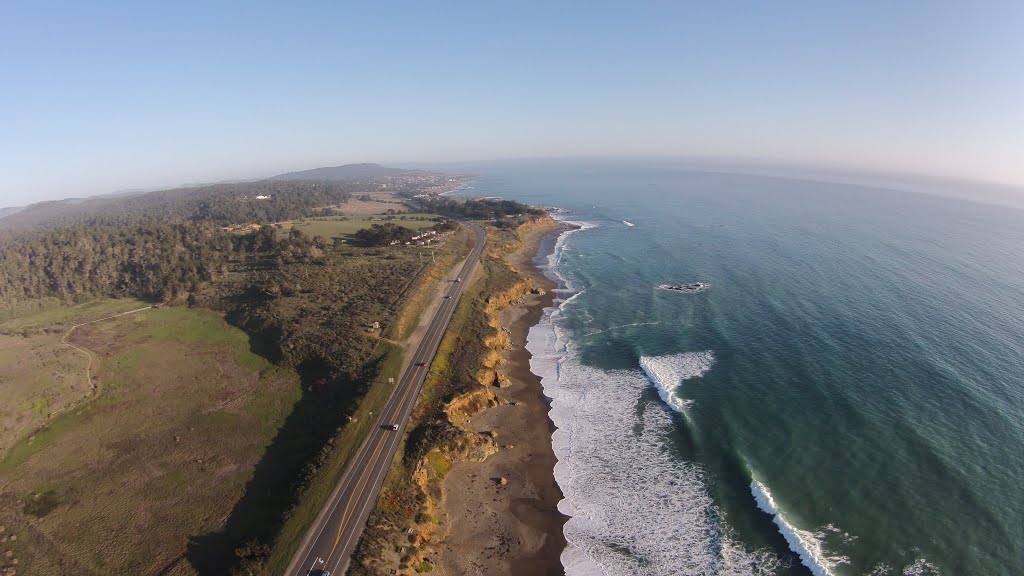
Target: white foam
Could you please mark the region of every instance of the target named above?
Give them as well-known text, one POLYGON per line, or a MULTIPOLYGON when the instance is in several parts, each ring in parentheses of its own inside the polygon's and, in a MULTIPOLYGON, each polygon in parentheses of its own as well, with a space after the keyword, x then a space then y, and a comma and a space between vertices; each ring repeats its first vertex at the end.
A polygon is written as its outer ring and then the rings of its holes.
MULTIPOLYGON (((565 496, 557 508, 570 517, 564 528, 567 546, 561 557, 567 575, 768 574, 780 560, 767 551, 749 551, 729 536, 709 495, 701 468, 684 460, 672 449, 675 422, 659 402, 643 399, 650 382, 641 370, 603 370, 583 365, 565 331, 558 324, 563 310, 549 307, 541 321, 530 330, 527 347, 532 354, 531 370, 541 378, 545 394, 551 398, 550 415, 557 428, 551 438, 557 461, 554 474, 565 496)), ((692 367, 684 373, 692 377, 706 369, 692 367)), ((676 370, 683 370, 683 362, 675 362, 676 370)))
POLYGON ((890 565, 883 562, 873 567, 867 576, 941 576, 941 573, 936 566, 932 564, 923 558, 919 558, 912 563, 903 567, 901 571, 897 571, 890 565))
MULTIPOLYGON (((750 551, 729 535, 708 493, 701 469, 674 453, 669 435, 674 434, 674 420, 659 402, 642 399, 650 381, 642 370, 605 371, 583 365, 560 323, 564 311, 583 294, 557 269, 572 234, 596 227, 592 223, 563 220, 581 227, 561 234, 548 258, 548 271, 562 284, 557 293, 572 295, 546 310, 540 322, 530 329, 526 347, 531 354, 531 370, 541 378, 545 395, 551 399, 550 416, 556 427, 551 439, 557 461, 553 472, 564 496, 557 509, 570 517, 564 528, 567 545, 560 558, 568 576, 689 574, 733 576, 773 574, 781 560, 768 550, 750 551)), ((648 359, 655 371, 677 382, 702 375, 714 361, 709 351, 648 359)))
POLYGON ((553 219, 559 222, 576 226, 575 228, 562 232, 556 240, 552 251, 547 258, 547 264, 544 268, 546 273, 560 286, 554 290, 559 294, 570 294, 569 298, 563 299, 563 306, 574 299, 574 295, 578 295, 583 290, 573 284, 571 280, 560 272, 559 265, 564 254, 569 249, 567 243, 572 235, 585 230, 596 228, 598 225, 590 222, 569 220, 561 214, 550 214, 553 219))
POLYGON ((679 388, 682 381, 703 376, 712 366, 714 362, 714 355, 710 350, 701 352, 690 352, 681 354, 640 358, 640 366, 655 387, 663 401, 677 411, 681 412, 692 405, 691 401, 682 398, 678 393, 679 388))
POLYGON ((919 558, 913 563, 905 567, 902 572, 903 576, 936 576, 940 574, 939 570, 932 564, 923 558, 919 558))
POLYGON ((767 487, 755 479, 751 483, 751 492, 761 510, 770 515, 792 551, 800 557, 802 563, 816 576, 833 576, 832 569, 839 565, 849 563, 849 559, 842 556, 829 556, 824 549, 823 540, 826 535, 822 532, 813 532, 796 528, 784 518, 767 487))

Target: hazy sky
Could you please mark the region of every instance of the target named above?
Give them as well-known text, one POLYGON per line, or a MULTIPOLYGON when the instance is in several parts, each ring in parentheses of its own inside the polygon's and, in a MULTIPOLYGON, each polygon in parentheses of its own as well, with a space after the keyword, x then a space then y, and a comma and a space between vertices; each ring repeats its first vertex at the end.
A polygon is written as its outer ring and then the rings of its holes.
POLYGON ((263 176, 291 170, 362 161, 395 162, 555 156, 630 155, 735 156, 847 164, 1024 184, 1024 2, 943 1, 599 2, 300 2, 265 4, 254 2, 56 2, 16 0, 0 3, 0 206, 131 188, 263 176))

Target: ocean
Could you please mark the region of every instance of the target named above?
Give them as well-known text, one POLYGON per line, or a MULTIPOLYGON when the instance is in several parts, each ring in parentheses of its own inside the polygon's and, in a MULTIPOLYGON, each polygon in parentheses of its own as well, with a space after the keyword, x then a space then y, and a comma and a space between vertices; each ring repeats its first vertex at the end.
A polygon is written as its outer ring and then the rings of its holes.
POLYGON ((562 489, 568 547, 561 558, 568 574, 640 574, 991 575, 1024 573, 1024 238, 1024 210, 933 196, 840 183, 710 172, 653 162, 520 162, 466 167, 479 175, 462 194, 503 197, 561 209, 555 216, 578 225, 537 258, 559 285, 559 300, 529 332, 530 364, 551 400, 557 480, 562 489), (697 293, 676 293, 656 286, 700 282, 710 286, 697 293))

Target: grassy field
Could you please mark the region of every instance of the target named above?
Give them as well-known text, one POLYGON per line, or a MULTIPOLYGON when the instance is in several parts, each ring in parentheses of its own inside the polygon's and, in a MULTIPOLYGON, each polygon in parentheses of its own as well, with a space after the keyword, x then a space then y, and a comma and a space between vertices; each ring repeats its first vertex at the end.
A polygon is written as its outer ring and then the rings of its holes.
POLYGON ((371 227, 374 224, 381 224, 389 222, 415 230, 419 230, 433 226, 438 215, 432 214, 400 214, 392 216, 385 215, 367 216, 336 216, 317 218, 310 218, 285 222, 281 224, 288 228, 294 227, 301 230, 309 236, 319 235, 329 239, 334 238, 344 238, 353 234, 359 230, 371 227))
POLYGON ((132 299, 106 299, 74 307, 60 306, 52 302, 34 302, 24 307, 30 314, 0 322, 0 459, 17 441, 44 424, 51 415, 86 397, 91 391, 85 371, 89 361, 83 353, 61 342, 62 337, 72 325, 144 306, 142 302, 132 299))
MULTIPOLYGON (((0 463, 0 523, 18 564, 18 574, 154 574, 169 566, 168 574, 195 573, 183 555, 192 536, 216 530, 242 494, 265 449, 300 396, 298 377, 292 372, 274 366, 250 351, 249 337, 210 311, 163 307, 76 328, 70 342, 95 354, 94 376, 102 385, 102 395, 53 419, 46 427, 15 445, 0 463)), ((15 349, 25 370, 41 378, 64 382, 60 375, 74 359, 40 353, 33 339, 61 335, 60 326, 139 306, 138 302, 102 301, 92 305, 44 311, 3 324, 12 327, 35 326, 44 336, 4 336, 25 341, 15 349), (46 331, 58 326, 56 335, 46 331)))
POLYGON ((39 332, 45 330, 54 331, 68 328, 72 325, 97 319, 145 306, 147 303, 131 298, 118 299, 104 298, 72 306, 63 305, 55 299, 27 302, 15 317, 7 318, 0 324, 0 334, 21 333, 26 330, 30 333, 39 332))
POLYGON ((366 215, 383 214, 389 209, 400 211, 409 209, 402 199, 389 192, 378 192, 369 193, 365 195, 359 194, 342 204, 335 207, 335 209, 347 215, 366 215), (369 196, 369 200, 361 200, 365 196, 369 196))

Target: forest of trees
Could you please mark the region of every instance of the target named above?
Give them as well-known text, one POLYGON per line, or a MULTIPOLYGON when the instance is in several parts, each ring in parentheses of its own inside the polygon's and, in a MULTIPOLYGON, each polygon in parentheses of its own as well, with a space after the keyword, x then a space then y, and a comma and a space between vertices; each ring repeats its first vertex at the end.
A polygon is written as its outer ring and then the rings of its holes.
POLYGON ((526 216, 530 217, 543 215, 545 211, 515 201, 499 199, 469 199, 464 201, 442 196, 419 198, 415 200, 424 212, 432 212, 446 216, 478 220, 497 220, 508 217, 526 216))
POLYGON ((327 242, 321 237, 310 238, 297 230, 286 232, 267 226, 252 234, 240 236, 228 234, 209 222, 193 222, 166 224, 148 222, 129 226, 73 226, 21 235, 0 244, 0 306, 10 306, 24 300, 48 297, 74 302, 97 297, 133 297, 153 301, 166 301, 184 298, 197 292, 203 284, 217 280, 227 273, 231 264, 240 269, 276 269, 290 262, 316 260, 323 257, 327 242))
POLYGON ((365 189, 365 185, 348 182, 260 181, 261 182, 221 184, 161 191, 122 197, 98 197, 76 202, 66 201, 40 203, 0 220, 0 226, 12 230, 26 230, 74 225, 101 226, 124 226, 137 225, 140 221, 157 220, 164 222, 192 222, 207 221, 223 225, 249 223, 271 223, 315 214, 322 207, 341 204, 350 199, 354 193, 365 189))
POLYGON ((105 226, 97 227, 73 226, 18 237, 0 244, 0 304, 9 305, 21 300, 45 297, 56 297, 66 301, 79 301, 87 297, 107 296, 120 297, 129 296, 152 300, 167 300, 183 294, 204 282, 214 280, 225 272, 231 241, 218 227, 208 223, 185 223, 181 224, 147 224, 118 227, 105 226))
POLYGON ((362 246, 372 247, 375 246, 386 246, 395 242, 402 244, 411 240, 417 233, 416 231, 390 222, 380 224, 374 224, 369 228, 363 229, 356 232, 353 236, 357 243, 362 246))

